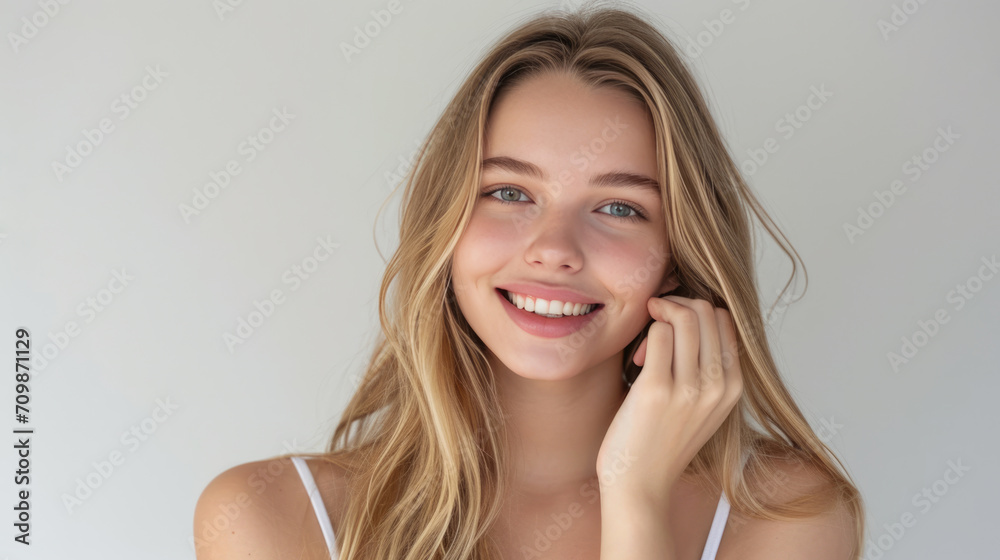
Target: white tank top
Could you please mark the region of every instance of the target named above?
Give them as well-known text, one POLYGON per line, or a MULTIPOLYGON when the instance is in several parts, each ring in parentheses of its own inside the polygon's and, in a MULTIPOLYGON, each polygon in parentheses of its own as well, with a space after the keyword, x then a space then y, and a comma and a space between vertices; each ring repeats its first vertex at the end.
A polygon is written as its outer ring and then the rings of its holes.
MULTIPOLYGON (((321 497, 317 486, 304 458, 300 457, 291 457, 302 479, 314 509, 327 545, 332 560, 338 560, 336 542, 330 519, 321 497)), ((720 498, 705 546, 700 560, 715 560, 716 555, 728 517, 730 510, 730 505, 723 491, 720 498)))

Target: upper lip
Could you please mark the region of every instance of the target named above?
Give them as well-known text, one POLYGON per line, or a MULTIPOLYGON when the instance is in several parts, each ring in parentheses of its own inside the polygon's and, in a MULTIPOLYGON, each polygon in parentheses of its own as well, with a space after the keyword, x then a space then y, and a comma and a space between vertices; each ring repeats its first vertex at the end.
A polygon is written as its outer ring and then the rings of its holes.
POLYGON ((550 301, 570 302, 575 303, 600 305, 595 298, 580 293, 572 290, 534 283, 507 283, 503 285, 498 285, 497 288, 506 291, 543 299, 550 301))

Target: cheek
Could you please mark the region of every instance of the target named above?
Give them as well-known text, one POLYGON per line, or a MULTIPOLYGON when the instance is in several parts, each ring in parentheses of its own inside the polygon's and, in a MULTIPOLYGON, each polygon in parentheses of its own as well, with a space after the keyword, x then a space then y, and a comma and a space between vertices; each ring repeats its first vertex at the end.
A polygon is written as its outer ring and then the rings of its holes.
POLYGON ((493 255, 508 256, 513 253, 521 234, 517 229, 515 221, 508 215, 492 215, 484 211, 479 211, 474 214, 460 241, 465 246, 467 251, 480 253, 480 257, 485 260, 496 260, 493 255))
POLYGON ((504 266, 514 254, 517 240, 512 221, 508 218, 493 218, 475 214, 456 246, 453 267, 453 284, 456 294, 475 288, 475 284, 481 275, 491 275, 504 266))
POLYGON ((609 272, 609 286, 622 298, 647 298, 655 295, 667 266, 664 244, 658 245, 654 242, 645 241, 640 243, 618 243, 601 252, 604 258, 602 269, 609 272))

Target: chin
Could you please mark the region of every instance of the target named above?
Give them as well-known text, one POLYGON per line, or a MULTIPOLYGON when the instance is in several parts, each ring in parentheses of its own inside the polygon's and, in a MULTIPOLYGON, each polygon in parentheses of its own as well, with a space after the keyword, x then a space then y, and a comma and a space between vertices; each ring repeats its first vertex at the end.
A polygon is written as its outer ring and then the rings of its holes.
POLYGON ((569 360, 565 355, 566 350, 561 353, 557 350, 550 350, 535 352, 523 352, 516 356, 495 353, 491 350, 493 359, 501 363, 514 374, 525 379, 557 381, 574 377, 585 369, 585 365, 577 363, 573 360, 569 360))

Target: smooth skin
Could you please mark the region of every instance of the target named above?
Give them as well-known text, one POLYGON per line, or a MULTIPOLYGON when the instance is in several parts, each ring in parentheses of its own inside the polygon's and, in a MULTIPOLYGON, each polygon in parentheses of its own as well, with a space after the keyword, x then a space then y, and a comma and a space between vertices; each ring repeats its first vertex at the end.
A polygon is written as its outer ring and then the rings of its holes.
POLYGON ((725 309, 713 307, 708 301, 667 295, 648 299, 648 307, 653 323, 633 359, 642 369, 607 432, 598 456, 598 472, 615 472, 609 484, 602 484, 602 516, 610 520, 602 526, 601 558, 679 558, 671 531, 662 531, 657 525, 670 523, 671 495, 684 469, 727 417, 742 393, 742 380, 739 367, 737 338, 730 314, 725 309), (608 458, 616 451, 635 456, 630 467, 617 473, 608 458), (635 520, 635 512, 646 512, 645 522, 635 520))
MULTIPOLYGON (((654 297, 677 286, 669 261, 649 263, 649 248, 667 244, 665 220, 658 194, 630 189, 585 186, 593 174, 619 170, 656 176, 653 128, 644 107, 613 89, 592 90, 568 75, 533 77, 498 101, 488 130, 484 158, 503 155, 533 162, 553 178, 565 170, 572 175, 559 192, 548 182, 496 169, 483 173, 483 193, 508 185, 516 190, 482 196, 455 253, 452 280, 463 314, 484 341, 518 443, 510 457, 520 468, 497 534, 505 559, 525 559, 524 546, 533 546, 537 531, 549 529, 554 515, 582 511, 552 544, 534 554, 547 559, 699 560, 719 498, 679 480, 679 475, 730 412, 743 391, 735 332, 729 313, 704 301, 674 296, 654 297), (605 321, 584 345, 567 354, 558 353, 552 339, 540 339, 512 326, 493 288, 504 281, 542 281, 586 292, 604 303, 605 321), (651 318, 655 320, 634 359, 641 372, 627 395, 621 383, 621 351, 651 318), (574 163, 580 147, 599 137, 609 139, 602 152, 582 169, 574 163), (645 211, 650 221, 623 221, 626 210, 614 201, 623 200, 645 211), (630 127, 612 140, 605 128, 618 117, 630 127), (599 478, 599 501, 589 502, 582 490, 596 490, 599 478), (622 470, 621 455, 637 458, 622 470), (498 198, 515 194, 518 199, 507 205, 498 198)), ((227 511, 237 511, 211 539, 203 539, 196 551, 198 560, 273 559, 293 557, 329 558, 301 480, 293 468, 286 468, 263 491, 247 482, 264 461, 235 466, 213 479, 201 494, 195 512, 196 537, 227 511), (232 510, 242 494, 250 497, 250 505, 232 510)), ((743 519, 731 511, 716 560, 772 560, 776 558, 847 560, 854 534, 845 508, 828 515, 793 524, 743 519)), ((788 460, 768 499, 785 500, 803 494, 822 481, 817 474, 788 460)), ((331 484, 322 497, 338 534, 344 502, 343 475, 313 461, 311 467, 318 480, 331 484)))
POLYGON ((615 449, 637 457, 635 467, 615 476, 612 484, 601 488, 608 493, 627 493, 659 501, 666 509, 671 490, 686 467, 726 418, 742 394, 742 380, 739 367, 737 338, 730 314, 724 309, 714 307, 706 301, 670 295, 648 299, 648 310, 654 321, 632 360, 642 369, 606 433, 598 458, 598 471, 603 472, 614 468, 607 460, 615 449))
MULTIPOLYGON (((508 487, 507 507, 494 536, 507 558, 597 559, 601 552, 603 530, 616 526, 603 521, 610 516, 623 521, 640 510, 632 506, 632 495, 649 498, 647 482, 656 481, 656 497, 687 513, 674 527, 683 536, 677 547, 685 559, 701 553, 719 496, 702 496, 691 487, 669 492, 660 486, 673 484, 667 458, 637 452, 650 449, 646 427, 633 433, 632 411, 650 420, 655 445, 669 447, 676 438, 662 444, 663 402, 634 394, 627 399, 621 373, 624 348, 659 311, 650 312, 650 297, 677 288, 660 188, 633 188, 645 178, 654 183, 658 171, 654 128, 645 104, 614 88, 590 88, 571 75, 557 73, 534 76, 497 97, 492 106, 484 138, 480 197, 455 249, 451 274, 458 305, 467 321, 482 341, 512 435, 508 458, 516 468, 508 487), (604 304, 589 326, 574 335, 555 339, 535 336, 514 325, 495 289, 513 282, 537 283, 569 289, 585 295, 580 301, 604 304), (613 489, 626 490, 623 515, 608 510, 602 496, 613 489), (631 174, 626 184, 598 183, 595 179, 610 173, 631 174), (606 454, 598 453, 617 414, 606 454), (573 522, 552 528, 553 515, 573 522), (490 165, 502 159, 518 165, 490 165), (538 538, 539 531, 559 537, 538 538)), ((632 392, 657 393, 649 371, 632 392)), ((660 522, 654 532, 663 534, 665 505, 650 518, 660 522)), ((652 329, 652 341, 661 341, 666 323, 652 329)), ((651 365, 664 361, 661 350, 649 351, 651 365)), ((716 428, 705 426, 705 439, 716 428)))

